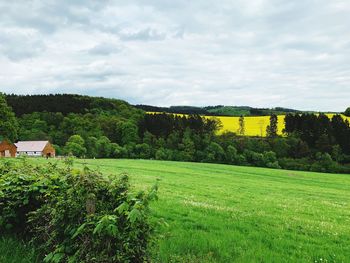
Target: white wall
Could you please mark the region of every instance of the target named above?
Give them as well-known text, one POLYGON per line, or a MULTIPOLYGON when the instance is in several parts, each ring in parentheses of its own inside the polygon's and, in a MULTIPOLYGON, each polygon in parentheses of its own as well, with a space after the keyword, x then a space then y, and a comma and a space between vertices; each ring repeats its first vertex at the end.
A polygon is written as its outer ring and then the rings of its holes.
POLYGON ((27 151, 29 152, 17 152, 16 156, 17 154, 17 156, 21 155, 25 155, 34 157, 38 157, 42 156, 42 152, 41 151, 39 152, 33 152, 27 151))

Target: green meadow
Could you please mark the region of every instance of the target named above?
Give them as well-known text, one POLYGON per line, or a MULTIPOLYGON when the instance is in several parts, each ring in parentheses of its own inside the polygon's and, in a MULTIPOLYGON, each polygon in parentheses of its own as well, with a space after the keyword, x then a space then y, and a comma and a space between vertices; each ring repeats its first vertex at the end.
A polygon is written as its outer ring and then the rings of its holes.
MULTIPOLYGON (((152 256, 155 262, 350 262, 350 175, 328 174, 213 164, 141 160, 97 159, 95 160, 76 160, 75 165, 80 166, 84 164, 105 174, 117 175, 124 172, 130 175, 132 184, 135 190, 149 189, 158 179, 159 187, 159 200, 151 205, 154 219, 164 219, 167 224, 159 227, 159 238, 152 251, 152 256)), ((35 262, 35 256, 33 249, 10 237, 1 237, 0 242, 0 262, 35 262)), ((43 163, 48 161, 44 159, 33 159, 34 162, 43 163)))

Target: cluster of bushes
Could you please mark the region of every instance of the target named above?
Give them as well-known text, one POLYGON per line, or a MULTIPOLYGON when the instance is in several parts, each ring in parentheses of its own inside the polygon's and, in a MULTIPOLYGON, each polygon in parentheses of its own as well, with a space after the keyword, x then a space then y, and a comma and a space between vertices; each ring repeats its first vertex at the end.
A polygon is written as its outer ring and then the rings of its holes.
POLYGON ((128 176, 124 174, 118 179, 107 177, 86 168, 82 170, 73 169, 68 159, 66 167, 60 167, 55 164, 36 166, 29 164, 25 159, 20 162, 4 162, 0 164, 0 233, 11 231, 34 243, 45 262, 143 262, 148 260, 148 248, 152 238, 153 228, 149 218, 149 202, 156 198, 157 186, 147 193, 143 192, 131 195, 128 176))

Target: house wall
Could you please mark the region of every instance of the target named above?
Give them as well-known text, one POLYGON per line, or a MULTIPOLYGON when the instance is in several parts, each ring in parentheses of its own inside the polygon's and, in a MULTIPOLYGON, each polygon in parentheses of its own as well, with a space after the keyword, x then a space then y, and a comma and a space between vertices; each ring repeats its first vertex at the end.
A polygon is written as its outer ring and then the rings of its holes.
POLYGON ((53 146, 52 147, 51 143, 48 143, 43 150, 42 155, 42 156, 47 157, 45 156, 51 157, 55 157, 55 150, 53 146))
POLYGON ((15 145, 5 140, 0 143, 0 157, 16 157, 16 153, 17 149, 15 145))
POLYGON ((17 152, 17 155, 15 156, 25 155, 33 157, 41 157, 42 155, 42 151, 37 151, 35 152, 29 151, 25 152, 17 152))

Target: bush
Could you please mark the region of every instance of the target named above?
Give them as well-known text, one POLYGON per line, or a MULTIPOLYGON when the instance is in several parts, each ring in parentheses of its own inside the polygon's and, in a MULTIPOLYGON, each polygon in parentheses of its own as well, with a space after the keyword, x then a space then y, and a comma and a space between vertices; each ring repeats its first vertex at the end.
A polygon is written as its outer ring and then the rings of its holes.
POLYGON ((3 163, 0 167, 0 231, 10 230, 13 232, 25 234, 27 233, 27 218, 28 213, 35 210, 44 204, 47 196, 52 196, 61 186, 62 182, 58 171, 54 165, 50 165, 45 167, 35 167, 26 163, 25 158, 24 157, 22 162, 18 164, 7 162, 3 163))
POLYGON ((248 150, 244 150, 244 156, 249 164, 254 165, 252 166, 257 166, 264 167, 265 165, 264 159, 264 155, 262 153, 258 153, 253 151, 248 150))
POLYGON ((266 167, 271 168, 279 169, 281 168, 277 160, 276 153, 272 151, 267 151, 269 152, 264 152, 263 157, 264 163, 266 167))
POLYGON ((227 147, 226 154, 226 162, 230 164, 237 164, 238 162, 239 157, 237 153, 237 149, 234 146, 230 145, 227 147))
POLYGON ((317 152, 315 157, 316 161, 313 164, 310 169, 311 171, 328 172, 339 172, 340 168, 340 167, 336 162, 332 160, 331 156, 327 153, 325 153, 317 152))
POLYGON ((217 143, 213 142, 211 142, 208 146, 205 151, 206 157, 204 160, 206 162, 217 163, 221 163, 223 160, 225 156, 225 152, 221 146, 217 143))
POLYGON ((130 194, 128 176, 124 174, 118 179, 110 178, 88 169, 76 170, 68 166, 61 168, 53 164, 45 166, 32 166, 24 162, 15 164, 9 162, 0 166, 0 232, 11 230, 31 239, 45 257, 43 262, 143 262, 148 260, 148 247, 152 239, 153 227, 149 220, 149 202, 156 197, 157 186, 147 193, 141 192, 135 195, 130 194))
POLYGON ((279 161, 280 166, 284 169, 293 170, 306 170, 304 171, 310 170, 310 165, 311 161, 309 159, 305 158, 298 159, 290 158, 280 158, 279 161))

